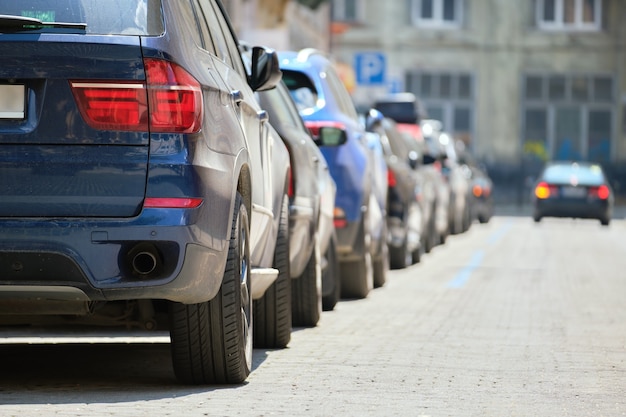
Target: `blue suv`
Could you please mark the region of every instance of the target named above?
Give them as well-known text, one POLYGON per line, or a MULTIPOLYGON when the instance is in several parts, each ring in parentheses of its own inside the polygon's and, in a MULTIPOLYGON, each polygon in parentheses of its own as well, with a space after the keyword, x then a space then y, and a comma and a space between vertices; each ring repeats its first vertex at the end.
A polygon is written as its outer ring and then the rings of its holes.
MULTIPOLYGON (((0 322, 14 324, 77 323, 166 328, 170 331, 174 371, 184 383, 239 383, 249 375, 252 363, 252 299, 260 300, 277 279, 289 279, 288 261, 288 185, 289 155, 280 138, 270 135, 267 115, 259 106, 252 91, 273 88, 281 77, 276 53, 255 47, 252 54, 252 74, 247 74, 238 49, 238 43, 219 0, 3 0, 0 4, 0 97, 0 299, 0 322)), ((291 328, 272 320, 255 322, 267 333, 289 333, 291 328)), ((270 316, 289 308, 272 303, 270 316)))
POLYGON ((388 254, 385 221, 387 185, 387 173, 383 155, 370 141, 350 96, 335 70, 332 62, 316 50, 306 49, 298 52, 279 52, 279 58, 284 80, 289 89, 302 117, 316 139, 329 166, 331 174, 337 185, 334 220, 338 241, 338 254, 340 259, 342 296, 346 298, 364 298, 374 286, 383 285, 388 267, 388 254))

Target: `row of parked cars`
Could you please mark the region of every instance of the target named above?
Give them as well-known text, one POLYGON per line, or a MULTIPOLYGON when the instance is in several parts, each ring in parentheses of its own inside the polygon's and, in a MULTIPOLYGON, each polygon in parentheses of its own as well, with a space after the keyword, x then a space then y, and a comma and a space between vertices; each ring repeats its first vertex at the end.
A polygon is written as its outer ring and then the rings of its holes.
POLYGON ((110 325, 170 330, 173 367, 181 383, 241 383, 251 372, 253 347, 282 348, 289 343, 293 326, 315 326, 323 310, 331 310, 341 298, 365 298, 372 288, 384 285, 389 267, 400 268, 419 262, 423 253, 444 242, 448 234, 467 230, 474 218, 487 222, 491 214, 488 203, 491 183, 434 121, 402 123, 375 109, 360 115, 329 60, 314 50, 278 53, 263 47, 246 45, 238 40, 219 0, 56 0, 8 0, 0 3, 0 47, 5 61, 0 70, 0 324, 18 326, 61 325, 110 325))

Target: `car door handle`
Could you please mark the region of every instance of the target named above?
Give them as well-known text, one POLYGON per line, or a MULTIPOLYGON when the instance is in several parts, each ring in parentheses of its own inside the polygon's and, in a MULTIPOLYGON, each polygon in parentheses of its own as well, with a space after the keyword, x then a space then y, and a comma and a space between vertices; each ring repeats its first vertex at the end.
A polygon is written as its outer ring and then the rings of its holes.
POLYGON ((244 99, 242 92, 238 90, 232 90, 230 94, 232 99, 237 105, 241 103, 244 99))

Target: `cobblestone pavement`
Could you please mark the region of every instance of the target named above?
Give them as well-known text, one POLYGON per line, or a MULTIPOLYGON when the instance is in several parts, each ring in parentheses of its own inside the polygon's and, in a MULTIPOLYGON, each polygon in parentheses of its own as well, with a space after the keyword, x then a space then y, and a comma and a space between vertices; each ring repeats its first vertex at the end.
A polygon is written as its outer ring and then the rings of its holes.
POLYGON ((0 416, 475 416, 626 416, 626 220, 615 221, 606 229, 597 222, 547 219, 536 225, 527 217, 501 216, 486 225, 475 224, 468 233, 450 237, 445 245, 435 248, 419 265, 390 273, 388 283, 363 300, 340 302, 334 312, 325 312, 317 328, 295 329, 287 350, 254 350, 254 370, 244 385, 210 387, 187 387, 176 384, 171 369, 167 333, 140 338, 91 332, 90 338, 63 333, 60 339, 39 339, 37 333, 13 330, 0 332, 2 371, 0 375, 0 416))

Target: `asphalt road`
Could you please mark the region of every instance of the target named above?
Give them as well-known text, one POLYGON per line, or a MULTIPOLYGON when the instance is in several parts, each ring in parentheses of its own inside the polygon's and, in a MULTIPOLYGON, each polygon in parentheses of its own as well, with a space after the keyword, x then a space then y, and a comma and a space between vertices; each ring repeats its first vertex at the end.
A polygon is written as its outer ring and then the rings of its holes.
POLYGON ((452 237, 413 267, 390 273, 388 285, 372 292, 366 300, 340 302, 334 312, 325 312, 317 328, 295 330, 287 350, 254 350, 254 370, 245 384, 233 386, 189 387, 176 384, 171 367, 167 334, 132 334, 104 332, 47 332, 7 329, 0 331, 0 416, 455 416, 626 416, 626 220, 616 220, 607 228, 594 221, 547 219, 536 225, 527 217, 499 216, 486 225, 474 224, 468 233, 452 237))

